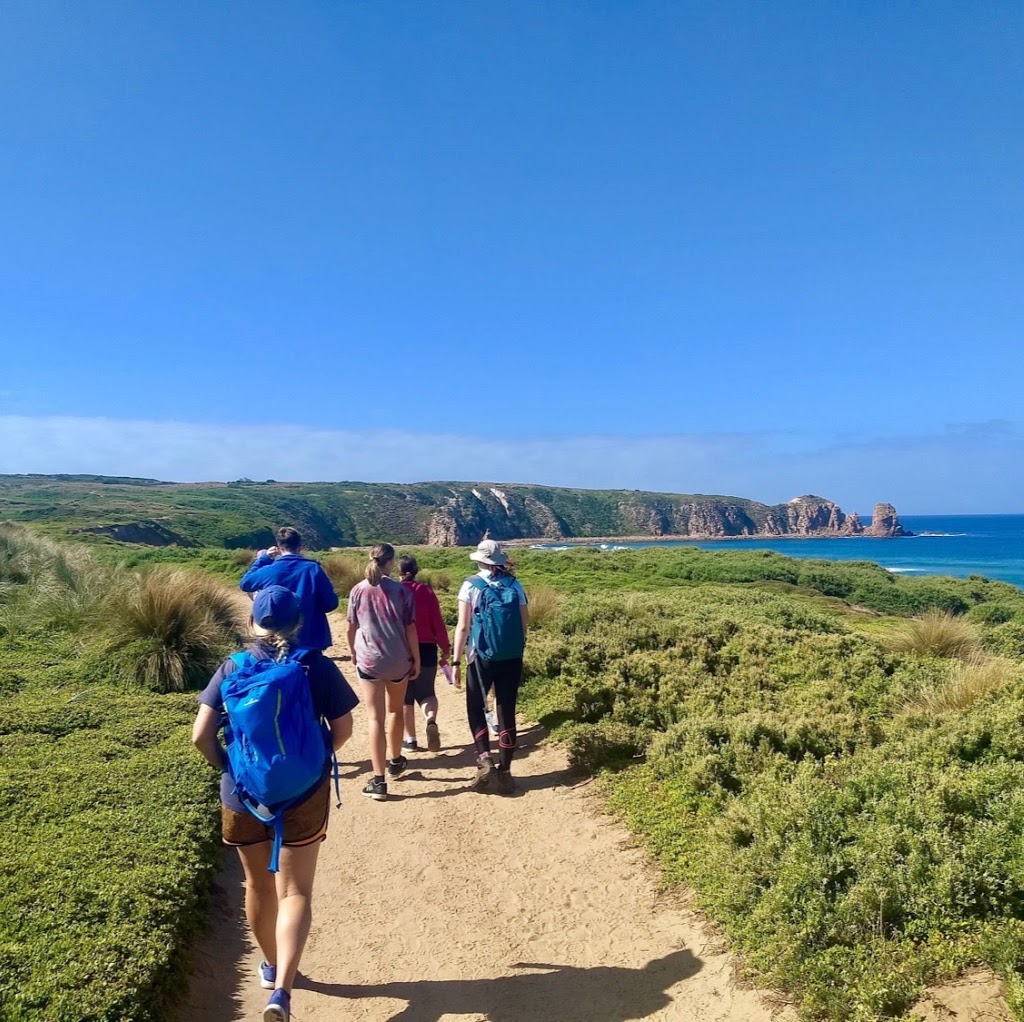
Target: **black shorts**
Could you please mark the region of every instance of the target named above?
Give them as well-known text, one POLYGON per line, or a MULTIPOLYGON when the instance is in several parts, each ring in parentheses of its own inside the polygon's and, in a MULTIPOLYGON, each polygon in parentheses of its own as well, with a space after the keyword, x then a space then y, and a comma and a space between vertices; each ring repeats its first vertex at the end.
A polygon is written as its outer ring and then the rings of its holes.
POLYGON ((419 675, 410 681, 407 688, 404 701, 407 706, 417 704, 421 705, 426 701, 436 696, 435 687, 438 659, 438 648, 436 644, 430 643, 420 643, 419 647, 421 663, 421 669, 419 675))
POLYGON ((381 679, 365 673, 362 669, 357 667, 357 674, 360 679, 366 681, 378 681, 385 680, 390 684, 398 684, 404 681, 404 678, 394 679, 381 679))

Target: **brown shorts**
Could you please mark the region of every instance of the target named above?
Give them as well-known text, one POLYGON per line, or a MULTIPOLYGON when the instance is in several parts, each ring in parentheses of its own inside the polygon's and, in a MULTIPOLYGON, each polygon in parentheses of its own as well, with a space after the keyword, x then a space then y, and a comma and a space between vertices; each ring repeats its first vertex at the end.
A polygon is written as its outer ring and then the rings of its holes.
MULTIPOLYGON (((328 776, 316 791, 300 804, 284 813, 284 845, 290 847, 302 847, 324 840, 326 836, 330 805, 330 776, 328 776)), ((251 813, 234 811, 221 805, 223 844, 230 846, 247 846, 273 840, 273 828, 257 820, 251 813)))

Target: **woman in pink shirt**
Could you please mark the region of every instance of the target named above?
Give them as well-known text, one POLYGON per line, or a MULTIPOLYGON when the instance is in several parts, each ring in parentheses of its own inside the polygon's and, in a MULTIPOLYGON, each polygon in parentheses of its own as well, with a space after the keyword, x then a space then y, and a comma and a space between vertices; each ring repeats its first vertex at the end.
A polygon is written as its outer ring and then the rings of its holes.
POLYGON ((449 635, 436 594, 428 584, 415 581, 419 569, 416 558, 404 554, 399 560, 400 582, 412 592, 415 606, 415 621, 419 647, 421 668, 419 674, 410 680, 405 694, 403 751, 420 751, 417 740, 415 703, 420 706, 425 717, 427 750, 437 753, 440 749, 440 740, 437 722, 438 702, 435 691, 435 680, 438 665, 446 666, 450 655, 449 635))

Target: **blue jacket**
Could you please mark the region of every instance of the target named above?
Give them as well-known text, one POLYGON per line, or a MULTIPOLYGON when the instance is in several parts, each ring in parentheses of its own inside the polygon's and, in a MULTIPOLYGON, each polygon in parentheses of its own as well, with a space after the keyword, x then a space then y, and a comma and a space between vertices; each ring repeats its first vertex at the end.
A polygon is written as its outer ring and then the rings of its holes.
POLYGON ((331 645, 332 640, 326 614, 338 607, 339 599, 329 579, 318 562, 293 554, 280 555, 275 559, 264 553, 258 556, 239 582, 243 592, 256 592, 272 585, 280 585, 295 593, 300 602, 303 624, 293 642, 296 647, 324 650, 331 645))

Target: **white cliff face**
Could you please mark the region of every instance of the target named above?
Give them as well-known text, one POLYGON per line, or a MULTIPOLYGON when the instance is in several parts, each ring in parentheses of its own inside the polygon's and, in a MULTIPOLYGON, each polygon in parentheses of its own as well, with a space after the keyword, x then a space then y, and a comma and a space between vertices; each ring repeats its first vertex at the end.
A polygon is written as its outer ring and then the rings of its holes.
POLYGON ((505 493, 493 487, 489 490, 500 502, 505 509, 507 513, 510 513, 510 507, 505 493))

